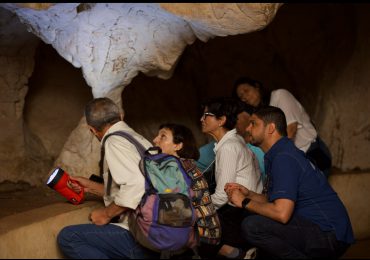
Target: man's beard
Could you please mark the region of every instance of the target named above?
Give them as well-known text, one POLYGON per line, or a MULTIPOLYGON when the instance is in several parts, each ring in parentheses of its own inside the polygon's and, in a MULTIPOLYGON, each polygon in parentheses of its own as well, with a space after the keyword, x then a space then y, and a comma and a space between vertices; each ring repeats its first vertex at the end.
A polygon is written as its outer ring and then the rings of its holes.
POLYGON ((259 138, 256 139, 252 137, 254 136, 250 136, 250 143, 255 146, 259 146, 258 147, 261 145, 262 141, 262 140, 257 139, 259 138))

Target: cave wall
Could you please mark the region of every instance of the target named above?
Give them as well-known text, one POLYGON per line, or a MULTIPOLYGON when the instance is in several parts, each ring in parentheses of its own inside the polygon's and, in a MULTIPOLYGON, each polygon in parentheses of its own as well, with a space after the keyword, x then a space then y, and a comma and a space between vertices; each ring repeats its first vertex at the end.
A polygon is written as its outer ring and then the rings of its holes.
MULTIPOLYGON (((280 9, 272 23, 263 30, 246 34, 215 38, 204 42, 197 40, 187 47, 179 59, 172 77, 166 80, 141 74, 135 77, 122 93, 122 102, 125 113, 125 121, 151 141, 155 135, 161 123, 170 121, 186 124, 195 132, 198 146, 210 140, 200 132, 200 102, 207 97, 231 94, 233 80, 242 75, 248 75, 262 81, 268 89, 287 88, 299 99, 317 125, 320 134, 332 150, 334 166, 343 170, 360 169, 370 169, 370 161, 368 157, 370 137, 369 77, 370 31, 370 5, 334 4, 285 4, 280 9)), ((92 97, 91 90, 83 78, 81 70, 75 68, 65 60, 49 45, 42 43, 16 21, 17 31, 26 40, 16 49, 12 49, 11 33, 2 31, 0 42, 0 60, 3 64, 0 68, 0 108, 1 112, 0 153, 0 183, 24 181, 33 185, 39 185, 44 182, 46 173, 55 165, 60 165, 72 174, 88 175, 98 172, 97 164, 99 144, 84 126, 85 122, 82 116, 84 104, 92 97), (61 149, 66 149, 63 158, 58 157, 61 149), (74 132, 78 132, 74 138, 67 139, 74 132)), ((16 19, 8 12, 3 12, 2 19, 9 18, 16 19)))
MULTIPOLYGON (((369 72, 370 68, 370 6, 368 5, 356 5, 353 19, 347 20, 348 24, 340 23, 334 29, 329 36, 333 36, 335 31, 340 37, 336 37, 337 41, 333 42, 327 62, 323 68, 322 76, 318 84, 320 94, 315 112, 316 117, 321 129, 322 135, 328 142, 331 150, 334 155, 333 161, 335 166, 344 170, 351 169, 370 169, 370 163, 369 151, 370 143, 370 76, 369 72), (352 24, 356 25, 352 29, 352 34, 348 35, 342 34, 341 28, 352 24)), ((348 12, 352 9, 348 8, 347 10, 343 10, 343 16, 348 16, 348 12)))
POLYGON ((37 171, 45 165, 41 161, 37 162, 39 159, 48 156, 42 150, 37 142, 33 140, 32 135, 24 123, 24 104, 28 89, 28 82, 29 78, 32 74, 34 66, 34 59, 33 55, 39 39, 25 29, 24 25, 20 23, 16 15, 2 9, 0 9, 0 127, 0 183, 4 183, 4 187, 12 189, 11 183, 20 181, 25 184, 30 183, 35 184, 40 182, 40 175, 37 171), (7 187, 8 183, 11 186, 7 187))
POLYGON ((233 81, 241 75, 248 75, 262 81, 268 89, 285 88, 292 92, 303 105, 311 116, 323 140, 328 144, 333 156, 333 165, 343 170, 370 169, 370 161, 368 157, 370 137, 369 73, 369 58, 370 46, 369 41, 370 5, 334 4, 289 4, 282 5, 271 24, 261 31, 240 35, 215 38, 206 42, 197 41, 185 50, 175 70, 174 76, 166 81, 141 75, 135 78, 123 92, 123 101, 127 120, 134 128, 139 129, 152 139, 160 123, 157 119, 156 106, 160 108, 161 114, 166 115, 163 119, 188 123, 196 133, 199 146, 208 140, 200 133, 199 120, 200 115, 199 103, 202 99, 213 96, 231 95, 233 81), (165 99, 152 93, 161 93, 165 99), (141 100, 133 103, 132 100, 141 100))
POLYGON ((75 68, 60 56, 51 45, 40 42, 36 50, 35 57, 35 64, 33 73, 29 80, 29 90, 25 99, 24 116, 24 120, 29 129, 39 140, 46 152, 53 162, 55 161, 62 149, 66 140, 84 115, 84 107, 87 102, 92 99, 91 89, 87 84, 82 75, 81 69, 75 68))

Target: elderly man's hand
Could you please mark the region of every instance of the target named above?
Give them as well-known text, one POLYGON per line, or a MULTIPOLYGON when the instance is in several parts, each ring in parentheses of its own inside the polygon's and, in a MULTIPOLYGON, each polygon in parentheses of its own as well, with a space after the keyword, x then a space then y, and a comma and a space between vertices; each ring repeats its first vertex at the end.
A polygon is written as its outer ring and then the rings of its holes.
POLYGON ((89 216, 89 219, 93 224, 98 225, 104 225, 109 223, 111 219, 108 215, 107 211, 105 207, 101 207, 103 208, 99 208, 92 211, 89 216))
POLYGON ((80 193, 83 188, 85 192, 90 192, 91 187, 95 184, 90 180, 84 177, 76 176, 69 176, 69 179, 66 185, 77 193, 80 193))

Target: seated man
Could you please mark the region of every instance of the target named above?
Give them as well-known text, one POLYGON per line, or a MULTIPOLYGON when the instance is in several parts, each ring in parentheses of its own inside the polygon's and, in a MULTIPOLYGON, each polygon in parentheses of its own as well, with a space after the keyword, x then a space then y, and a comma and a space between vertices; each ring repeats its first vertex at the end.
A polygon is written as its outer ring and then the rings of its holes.
POLYGON ((98 183, 83 177, 71 177, 79 184, 69 183, 76 192, 82 190, 104 197, 105 207, 94 209, 91 213, 89 219, 93 223, 68 226, 62 229, 57 238, 58 244, 64 255, 69 258, 103 259, 112 258, 130 258, 134 259, 158 257, 159 256, 139 245, 129 231, 128 218, 132 216, 133 209, 137 207, 144 193, 144 178, 139 168, 140 155, 134 145, 125 138, 118 136, 112 136, 106 140, 107 135, 115 131, 125 131, 134 137, 146 148, 150 147, 151 143, 137 133, 124 122, 118 106, 111 100, 107 98, 96 98, 89 102, 85 108, 86 121, 89 129, 105 148, 105 155, 102 164, 104 171, 104 184, 98 183), (111 190, 106 188, 111 186, 111 190))
POLYGON ((265 153, 267 179, 264 186, 263 194, 259 194, 249 190, 241 185, 234 183, 226 183, 225 189, 229 199, 235 205, 255 214, 248 215, 243 221, 241 226, 243 235, 248 242, 260 249, 264 253, 273 257, 284 258, 339 258, 354 241, 352 227, 346 209, 335 191, 331 187, 324 174, 305 157, 304 152, 298 149, 291 140, 287 138, 286 121, 283 111, 278 108, 269 106, 260 108, 252 114, 250 124, 247 129, 251 135, 251 143, 260 147, 265 153))

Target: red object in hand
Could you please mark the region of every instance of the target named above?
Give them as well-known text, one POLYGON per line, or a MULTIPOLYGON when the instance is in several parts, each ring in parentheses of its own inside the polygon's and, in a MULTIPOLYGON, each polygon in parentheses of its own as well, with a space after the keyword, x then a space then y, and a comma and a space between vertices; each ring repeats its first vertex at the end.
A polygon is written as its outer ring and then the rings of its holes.
POLYGON ((58 192, 74 205, 76 205, 82 203, 84 199, 84 189, 82 188, 81 192, 77 193, 67 185, 68 181, 70 181, 74 183, 78 183, 75 181, 70 179, 70 178, 67 172, 66 172, 62 169, 58 167, 52 172, 47 181, 47 185, 58 192))

